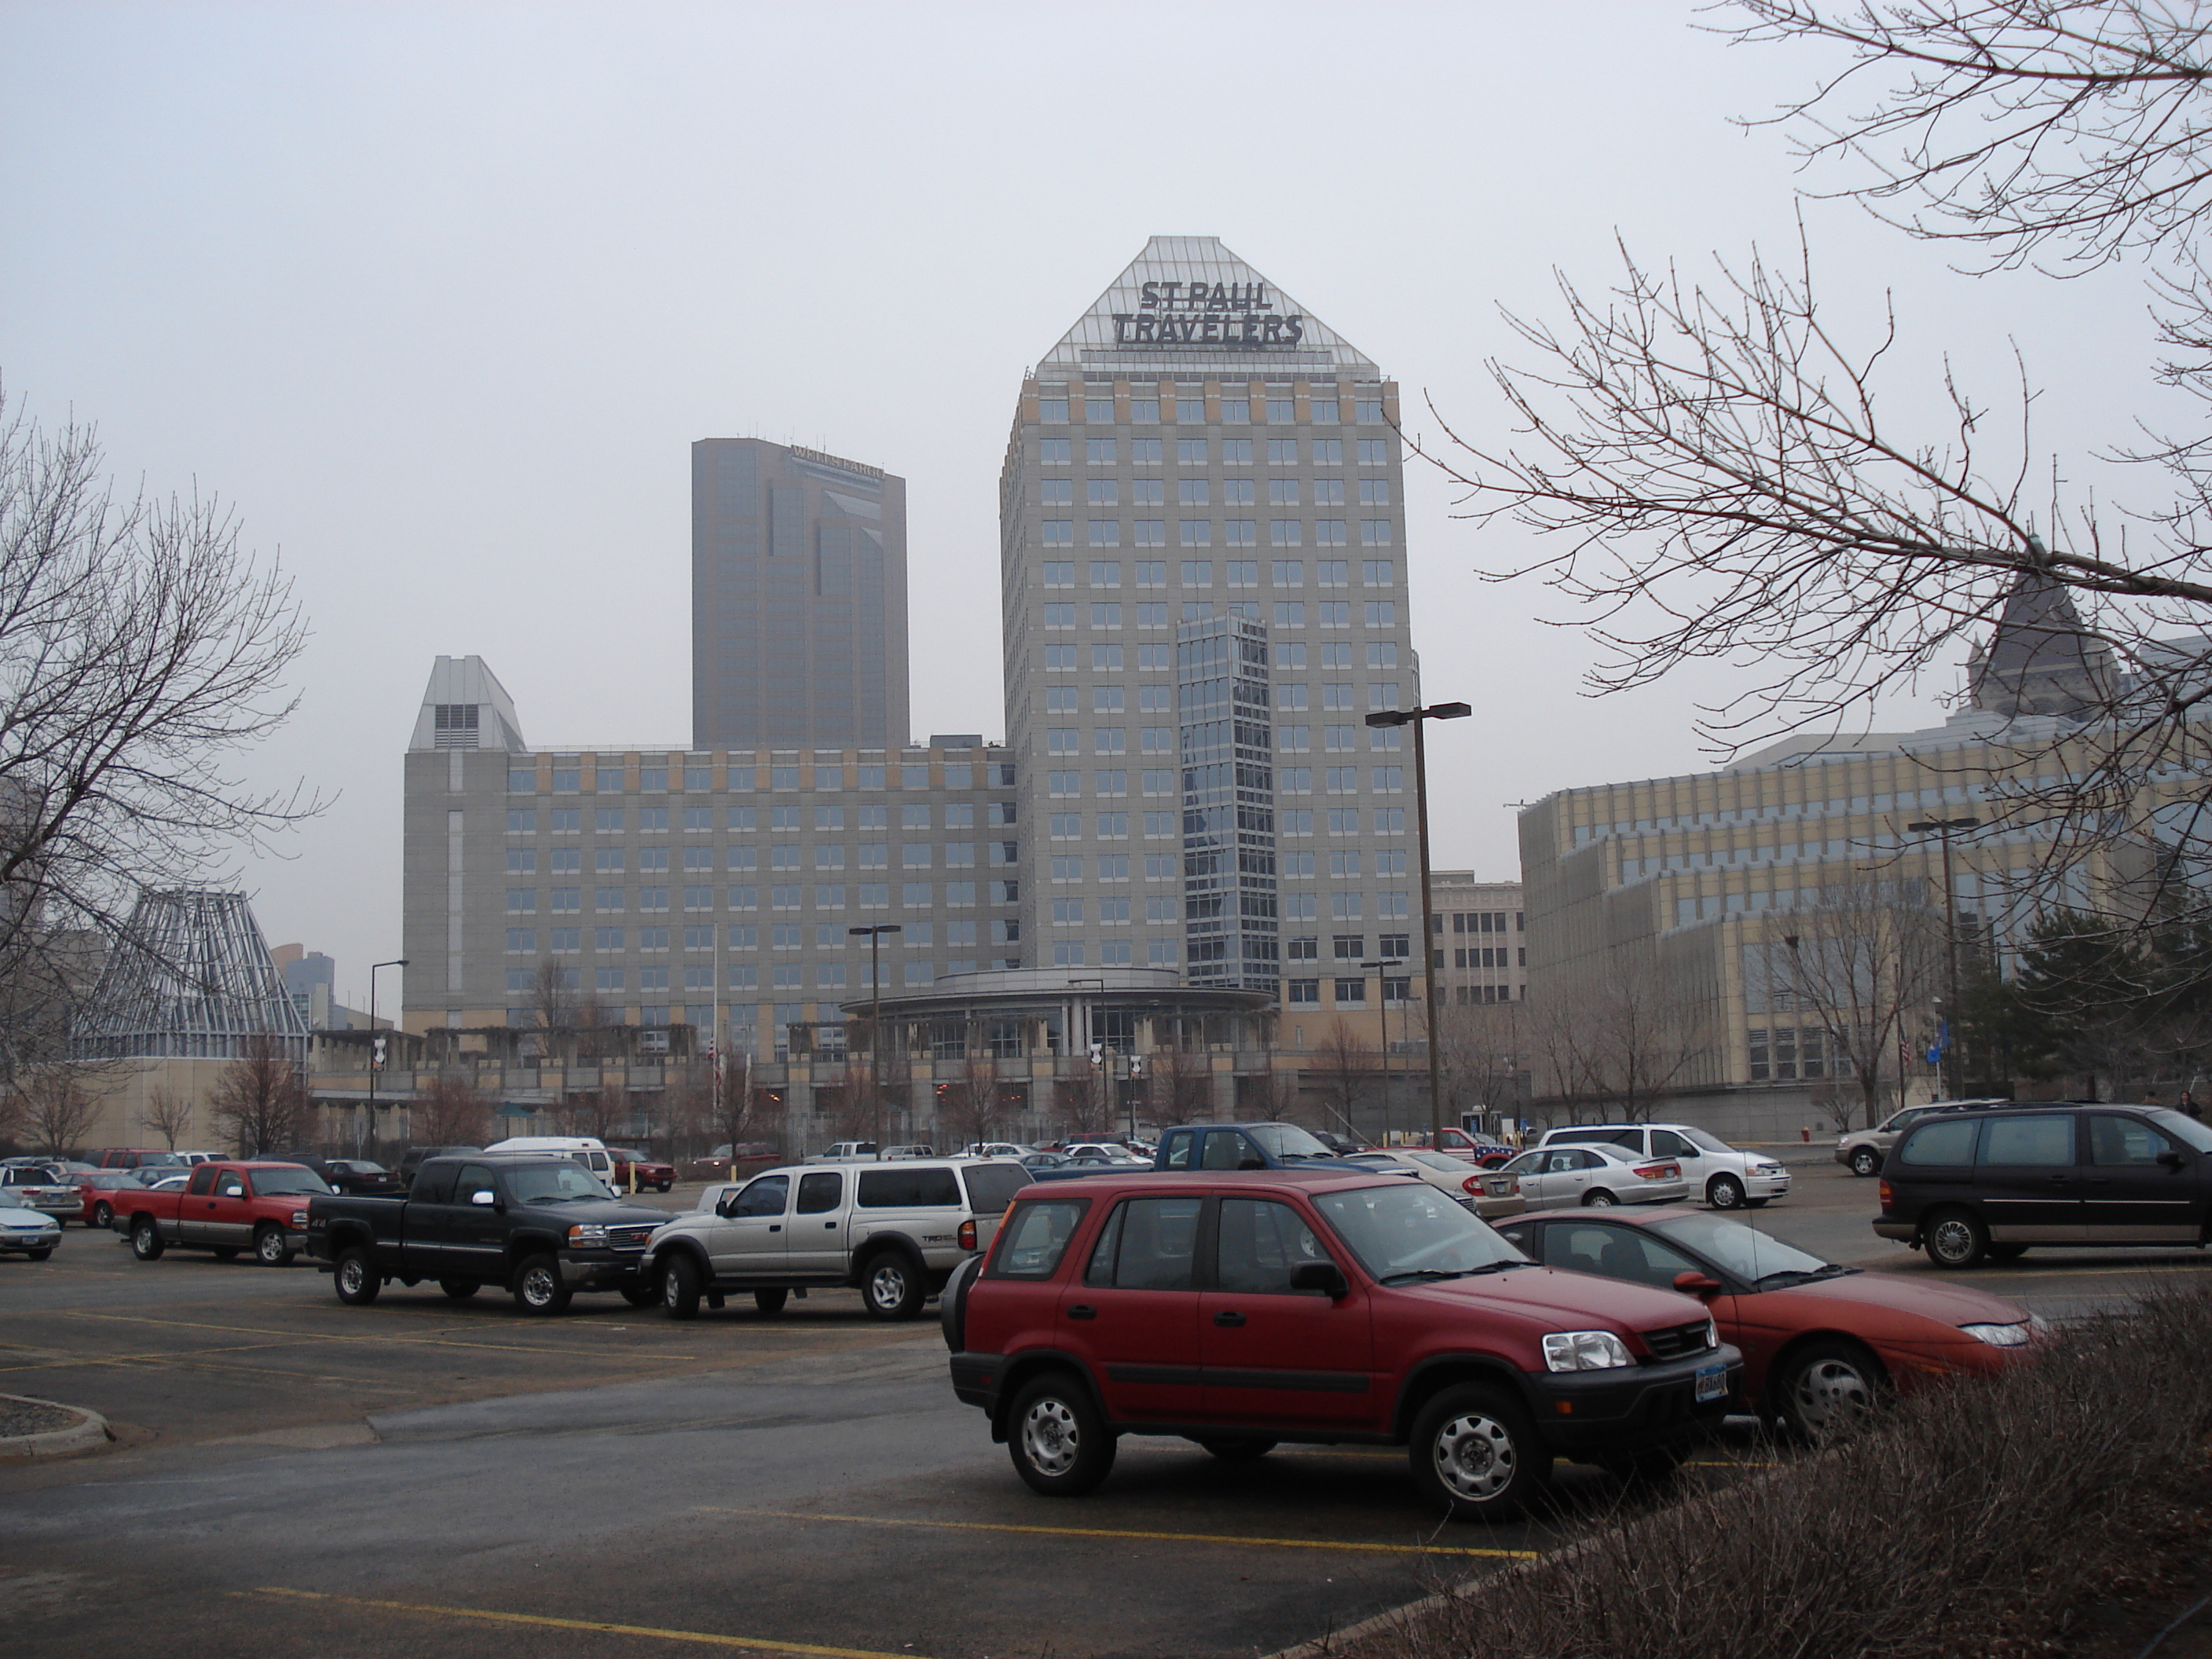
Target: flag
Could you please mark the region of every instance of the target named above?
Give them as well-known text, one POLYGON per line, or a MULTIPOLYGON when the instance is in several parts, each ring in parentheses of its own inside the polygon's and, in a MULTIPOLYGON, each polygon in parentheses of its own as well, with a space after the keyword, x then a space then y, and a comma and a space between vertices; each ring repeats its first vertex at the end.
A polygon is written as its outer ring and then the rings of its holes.
POLYGON ((1931 1065, 1939 1065, 1948 1047, 1948 1019, 1939 1020, 1935 1039, 1926 1054, 1927 1062, 1931 1065))

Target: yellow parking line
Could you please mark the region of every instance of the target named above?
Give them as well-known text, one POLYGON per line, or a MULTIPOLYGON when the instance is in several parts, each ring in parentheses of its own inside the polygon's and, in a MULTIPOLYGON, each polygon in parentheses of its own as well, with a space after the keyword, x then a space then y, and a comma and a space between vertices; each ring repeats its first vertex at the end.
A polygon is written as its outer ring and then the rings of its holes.
POLYGON ((1490 1548, 1296 1539, 1177 1532, 1074 1528, 926 1520, 700 1506, 701 1511, 793 1520, 1051 1536, 1205 1543, 1244 1547, 1279 1547, 1369 1553, 1439 1554, 1513 1559, 1540 1559, 1540 1552, 1490 1548))
POLYGON ((350 1607, 540 1627, 632 1636, 777 1654, 817 1656, 822 1659, 919 1659, 908 1651, 897 1654, 754 1638, 438 1605, 345 1596, 271 1587, 233 1595, 267 1596, 350 1607))

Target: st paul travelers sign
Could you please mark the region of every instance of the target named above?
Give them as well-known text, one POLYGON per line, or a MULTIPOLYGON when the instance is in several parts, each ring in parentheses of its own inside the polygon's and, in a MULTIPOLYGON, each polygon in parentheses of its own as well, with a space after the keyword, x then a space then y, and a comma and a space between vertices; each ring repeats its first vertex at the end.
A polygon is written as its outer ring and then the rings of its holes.
POLYGON ((1114 312, 1115 344, 1259 349, 1296 346, 1304 339, 1304 317, 1279 313, 1265 283, 1215 283, 1177 281, 1143 283, 1136 312, 1114 312))

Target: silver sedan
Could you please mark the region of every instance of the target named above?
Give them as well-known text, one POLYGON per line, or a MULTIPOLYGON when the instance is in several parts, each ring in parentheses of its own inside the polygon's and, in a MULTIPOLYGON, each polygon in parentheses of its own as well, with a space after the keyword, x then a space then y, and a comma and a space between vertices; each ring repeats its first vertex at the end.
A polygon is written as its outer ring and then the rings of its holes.
POLYGON ((1686 1201, 1691 1187, 1677 1159, 1637 1157, 1609 1144, 1547 1146, 1526 1152, 1507 1164, 1501 1173, 1516 1176, 1528 1209, 1577 1206, 1601 1206, 1620 1204, 1660 1204, 1686 1201))
POLYGON ((59 1242, 61 1228, 55 1218, 24 1206, 4 1189, 0 1189, 0 1250, 23 1252, 33 1261, 46 1261, 59 1242))

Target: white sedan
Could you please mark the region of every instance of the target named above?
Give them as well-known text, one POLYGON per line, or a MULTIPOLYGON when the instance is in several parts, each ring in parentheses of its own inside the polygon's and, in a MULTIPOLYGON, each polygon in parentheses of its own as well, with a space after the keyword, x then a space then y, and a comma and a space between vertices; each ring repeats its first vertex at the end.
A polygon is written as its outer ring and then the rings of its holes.
POLYGON ((1534 1209, 1572 1206, 1602 1206, 1620 1204, 1663 1204, 1686 1201, 1691 1188, 1678 1159, 1638 1158, 1611 1144, 1544 1146, 1527 1152, 1508 1163, 1501 1172, 1517 1177, 1527 1207, 1534 1209))
POLYGON ((22 1251, 33 1261, 46 1261, 59 1242, 61 1228, 57 1218, 26 1206, 3 1190, 0 1190, 0 1250, 22 1251))
POLYGON ((1465 1159, 1425 1148, 1370 1148, 1347 1156, 1345 1162, 1377 1168, 1401 1169, 1448 1194, 1487 1222, 1522 1213, 1528 1206, 1514 1178, 1505 1170, 1488 1171, 1480 1170, 1465 1159))

